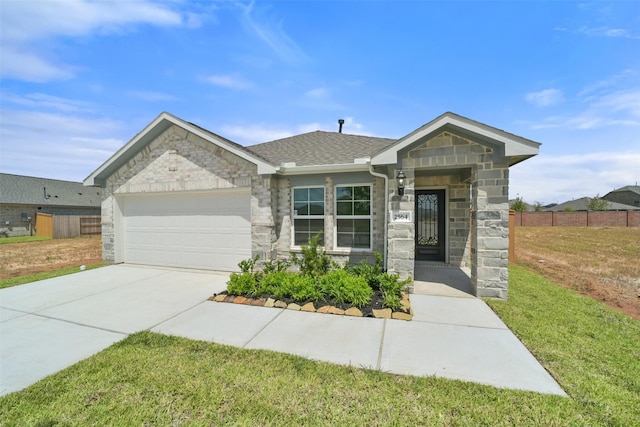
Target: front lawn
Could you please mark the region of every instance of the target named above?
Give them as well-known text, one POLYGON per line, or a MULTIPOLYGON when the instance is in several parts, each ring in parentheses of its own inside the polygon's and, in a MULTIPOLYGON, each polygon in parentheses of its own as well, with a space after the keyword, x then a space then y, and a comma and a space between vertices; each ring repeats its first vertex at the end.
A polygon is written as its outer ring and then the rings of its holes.
POLYGON ((260 425, 536 425, 637 425, 640 418, 640 323, 591 300, 559 287, 521 268, 510 269, 510 298, 507 302, 491 300, 490 304, 559 382, 570 397, 566 398, 535 393, 502 389, 459 381, 394 375, 353 367, 345 367, 307 360, 296 356, 257 350, 248 350, 143 332, 136 334, 90 358, 45 379, 22 391, 0 398, 0 423, 4 425, 260 425))

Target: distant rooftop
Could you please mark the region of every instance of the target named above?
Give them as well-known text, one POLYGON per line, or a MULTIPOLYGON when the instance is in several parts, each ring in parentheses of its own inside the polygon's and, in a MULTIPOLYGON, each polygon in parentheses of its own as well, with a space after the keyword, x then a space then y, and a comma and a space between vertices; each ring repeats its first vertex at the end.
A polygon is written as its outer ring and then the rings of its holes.
POLYGON ((43 206, 56 206, 101 207, 102 189, 93 187, 85 187, 81 182, 75 182, 0 173, 0 204, 38 205, 43 206))

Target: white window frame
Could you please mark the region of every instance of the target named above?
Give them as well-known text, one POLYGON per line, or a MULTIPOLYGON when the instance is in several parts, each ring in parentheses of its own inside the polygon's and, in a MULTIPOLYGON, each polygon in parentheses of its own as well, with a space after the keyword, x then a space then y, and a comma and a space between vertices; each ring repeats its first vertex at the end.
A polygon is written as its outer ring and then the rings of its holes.
POLYGON ((290 243, 291 248, 300 250, 301 246, 295 244, 295 219, 323 219, 323 227, 322 232, 323 236, 323 240, 326 244, 326 235, 325 231, 326 223, 326 206, 327 200, 325 187, 321 185, 312 185, 306 186, 296 186, 291 188, 291 219, 290 232, 291 236, 290 243), (314 188, 323 189, 323 215, 297 215, 295 208, 295 198, 294 194, 296 189, 312 189, 314 188))
POLYGON ((374 204, 373 189, 372 183, 346 183, 342 184, 336 184, 334 187, 334 205, 333 209, 334 213, 334 228, 333 232, 334 236, 334 247, 336 250, 358 252, 368 252, 372 250, 374 242, 373 241, 373 208, 374 204), (369 199, 370 207, 370 211, 369 215, 338 215, 338 204, 337 189, 340 187, 369 187, 370 201, 369 199), (338 219, 369 219, 369 240, 370 244, 368 248, 358 247, 352 247, 338 246, 338 219))

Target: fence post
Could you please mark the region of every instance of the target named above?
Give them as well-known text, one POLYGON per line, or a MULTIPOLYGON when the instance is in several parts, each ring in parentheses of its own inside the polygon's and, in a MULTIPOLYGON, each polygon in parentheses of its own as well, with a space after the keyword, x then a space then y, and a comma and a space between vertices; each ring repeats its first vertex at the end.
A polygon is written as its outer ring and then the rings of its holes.
POLYGON ((515 211, 510 209, 509 214, 509 243, 508 258, 509 264, 515 262, 515 211))

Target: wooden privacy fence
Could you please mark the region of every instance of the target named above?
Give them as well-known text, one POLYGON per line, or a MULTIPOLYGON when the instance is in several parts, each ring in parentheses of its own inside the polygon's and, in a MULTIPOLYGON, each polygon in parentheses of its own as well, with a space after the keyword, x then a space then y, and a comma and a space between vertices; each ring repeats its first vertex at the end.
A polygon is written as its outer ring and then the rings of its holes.
POLYGON ((64 238, 73 238, 82 235, 97 235, 101 234, 101 216, 59 215, 55 215, 36 213, 36 235, 46 237, 57 239, 64 238))

